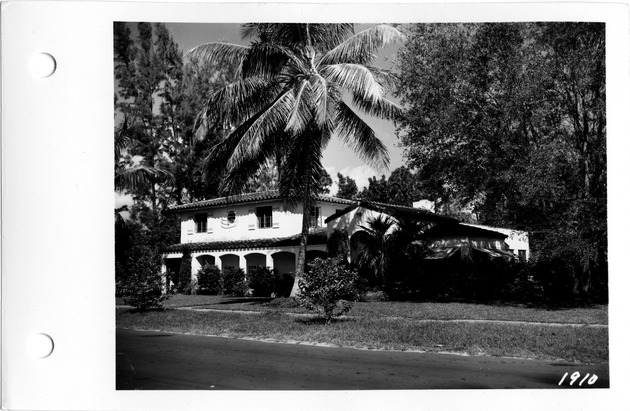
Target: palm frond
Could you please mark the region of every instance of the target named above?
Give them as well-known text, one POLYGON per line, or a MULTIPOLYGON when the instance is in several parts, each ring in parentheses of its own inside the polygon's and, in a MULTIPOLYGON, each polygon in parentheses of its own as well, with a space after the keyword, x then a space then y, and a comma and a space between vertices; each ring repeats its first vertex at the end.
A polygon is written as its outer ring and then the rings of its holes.
POLYGON ((130 142, 130 138, 127 132, 128 130, 128 120, 129 119, 125 118, 123 123, 115 130, 114 141, 114 154, 116 161, 121 157, 122 153, 129 143, 130 142))
POLYGON ((381 24, 362 31, 347 39, 326 53, 319 61, 319 66, 332 64, 347 63, 366 64, 371 62, 376 56, 379 49, 395 42, 404 40, 404 35, 394 27, 385 24, 381 24))
POLYGON ((282 141, 284 137, 283 133, 278 133, 265 140, 256 155, 241 162, 238 168, 227 171, 221 181, 220 190, 228 195, 240 193, 245 186, 249 179, 268 163, 269 159, 273 157, 282 141))
POLYGON ((328 117, 329 109, 329 103, 328 99, 329 95, 326 79, 317 73, 314 73, 310 76, 309 83, 313 92, 313 108, 315 111, 315 120, 319 128, 323 128, 328 117))
POLYGON ((306 192, 311 193, 313 189, 324 174, 325 170, 321 162, 322 154, 322 140, 323 134, 309 127, 304 134, 290 136, 288 151, 290 154, 286 159, 283 166, 280 177, 280 195, 293 205, 302 198, 306 192))
POLYGON ((288 48, 280 44, 264 42, 252 43, 252 45, 243 59, 241 76, 245 78, 253 76, 257 77, 272 78, 278 75, 289 64, 293 66, 304 73, 307 69, 302 61, 288 48))
POLYGON ((274 101, 258 114, 256 118, 243 133, 230 158, 227 165, 228 170, 238 168, 240 163, 257 156, 257 154, 265 140, 274 134, 283 131, 294 100, 292 88, 280 94, 274 101))
POLYGON ((303 79, 294 90, 294 99, 293 108, 287 120, 285 131, 292 134, 299 134, 303 132, 312 117, 312 113, 310 109, 311 105, 308 85, 309 85, 308 81, 303 79))
POLYGON ((116 190, 119 191, 130 190, 134 190, 152 181, 156 174, 154 168, 139 165, 126 169, 124 169, 116 173, 114 181, 116 190))
POLYGON ((402 113, 402 108, 384 97, 385 91, 382 85, 393 81, 383 72, 374 71, 368 67, 356 64, 339 64, 326 66, 322 71, 325 76, 328 80, 337 84, 351 93, 354 105, 366 113, 377 118, 388 119, 394 119, 402 113))
POLYGON ((238 73, 245 58, 251 47, 236 44, 216 42, 212 42, 198 46, 188 51, 186 55, 193 59, 203 62, 207 62, 231 69, 238 73))
POLYGON ((205 112, 205 116, 223 127, 229 127, 235 124, 239 124, 262 110, 279 95, 282 89, 281 85, 275 82, 271 82, 261 77, 250 77, 232 83, 219 90, 211 96, 206 106, 205 112))
POLYGON ((382 119, 395 119, 402 115, 403 109, 395 103, 385 98, 382 98, 374 100, 366 100, 361 94, 353 94, 352 101, 354 105, 365 113, 371 116, 382 119))
POLYGON ((368 65, 364 66, 371 72, 377 82, 382 86, 385 91, 390 91, 395 90, 398 85, 400 84, 400 80, 398 76, 390 70, 368 65))
POLYGON ((341 42, 348 37, 354 34, 354 29, 353 24, 345 23, 341 24, 319 23, 250 23, 242 26, 241 33, 243 39, 257 37, 264 41, 282 44, 293 49, 298 49, 308 44, 307 35, 307 24, 312 46, 321 51, 329 50, 341 42))
POLYGON ((389 156, 387 148, 377 136, 373 129, 363 120, 349 107, 343 102, 339 102, 336 133, 343 142, 354 150, 361 159, 378 168, 383 167, 387 167, 389 163, 389 156))

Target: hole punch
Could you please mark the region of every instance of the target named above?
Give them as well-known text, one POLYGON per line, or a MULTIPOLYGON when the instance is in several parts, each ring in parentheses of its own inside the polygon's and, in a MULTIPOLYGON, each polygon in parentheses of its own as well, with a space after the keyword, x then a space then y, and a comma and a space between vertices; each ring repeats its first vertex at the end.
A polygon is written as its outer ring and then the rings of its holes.
POLYGON ((51 54, 47 53, 38 53, 32 57, 29 64, 29 68, 32 74, 38 77, 45 78, 50 77, 56 70, 57 65, 55 58, 51 54))
POLYGON ((39 333, 31 336, 28 341, 27 348, 28 353, 31 357, 40 358, 46 358, 51 355, 54 349, 54 342, 52 338, 48 335, 43 333, 39 333))

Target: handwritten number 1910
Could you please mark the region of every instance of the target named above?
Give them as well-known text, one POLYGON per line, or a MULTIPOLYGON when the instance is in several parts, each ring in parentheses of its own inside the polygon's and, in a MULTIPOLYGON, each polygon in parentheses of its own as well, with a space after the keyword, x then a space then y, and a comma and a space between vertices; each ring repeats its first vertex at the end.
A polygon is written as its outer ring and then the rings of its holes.
MULTIPOLYGON (((582 385, 586 380, 588 385, 592 385, 596 382, 598 378, 597 375, 593 374, 590 378, 588 378, 590 374, 588 372, 580 381, 578 385, 578 386, 582 386, 582 385)), ((573 386, 575 382, 579 379, 580 379, 581 374, 580 373, 576 371, 576 372, 572 373, 570 377, 571 382, 568 385, 573 386)), ((558 385, 562 385, 564 381, 569 374, 567 371, 563 376, 558 385)))

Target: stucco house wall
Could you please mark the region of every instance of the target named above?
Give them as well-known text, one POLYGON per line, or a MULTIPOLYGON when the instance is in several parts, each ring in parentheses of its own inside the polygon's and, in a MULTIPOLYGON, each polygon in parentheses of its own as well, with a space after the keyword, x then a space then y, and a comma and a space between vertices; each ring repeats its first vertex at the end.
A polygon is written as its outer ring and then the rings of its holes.
MULTIPOLYGON (((293 208, 286 208, 276 192, 253 193, 204 201, 172 207, 171 212, 180 214, 180 243, 172 245, 163 251, 162 273, 166 273, 168 267, 175 267, 177 260, 181 260, 184 245, 190 249, 192 258, 191 277, 194 281, 200 268, 207 264, 213 264, 223 269, 229 266, 243 269, 246 273, 254 267, 262 265, 272 268, 279 274, 294 274, 299 248, 299 238, 302 228, 302 203, 297 203, 293 208), (260 225, 256 209, 271 207, 271 222, 260 225), (196 220, 206 224, 197 224, 196 220)), ((351 201, 327 196, 318 196, 312 205, 315 212, 311 217, 311 232, 307 249, 307 258, 322 255, 326 252, 325 219, 348 206, 351 201)))

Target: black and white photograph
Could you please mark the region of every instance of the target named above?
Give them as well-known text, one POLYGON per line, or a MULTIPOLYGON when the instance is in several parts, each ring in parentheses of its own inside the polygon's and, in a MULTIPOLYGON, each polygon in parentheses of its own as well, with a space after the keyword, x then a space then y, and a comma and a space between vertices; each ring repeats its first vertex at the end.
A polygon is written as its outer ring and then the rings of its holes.
POLYGON ((51 1, 5 0, 0 5, 1 260, 0 291, 0 409, 20 411, 201 410, 468 410, 561 411, 622 409, 630 383, 629 264, 627 253, 630 158, 630 2, 408 1, 401 3, 320 0, 226 1, 186 0, 51 1))
POLYGON ((452 23, 306 23, 298 22, 186 23, 117 21, 113 23, 115 242, 116 320, 116 390, 434 390, 461 389, 605 389, 609 387, 606 70, 606 23, 557 21, 452 23))

